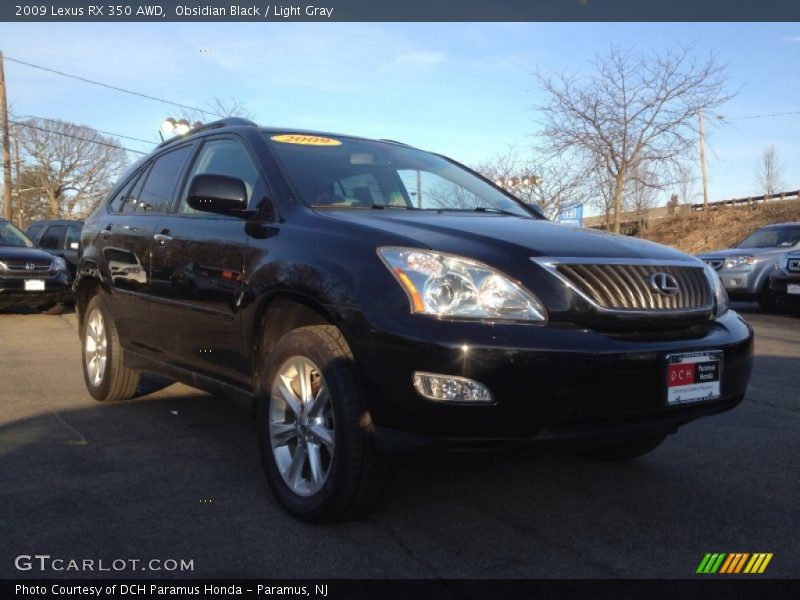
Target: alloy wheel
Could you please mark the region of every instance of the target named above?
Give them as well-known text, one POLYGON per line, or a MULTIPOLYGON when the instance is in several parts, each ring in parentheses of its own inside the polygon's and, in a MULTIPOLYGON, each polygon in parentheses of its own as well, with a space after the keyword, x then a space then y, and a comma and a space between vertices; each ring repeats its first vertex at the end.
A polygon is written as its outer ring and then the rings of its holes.
POLYGON ((269 438, 276 465, 285 484, 297 495, 306 497, 314 495, 322 489, 330 473, 335 453, 335 426, 330 391, 319 368, 307 357, 295 356, 286 360, 279 368, 272 387, 269 406, 269 438))
POLYGON ((107 359, 107 340, 106 329, 103 316, 99 310, 95 309, 88 316, 86 320, 84 350, 84 359, 86 372, 91 385, 97 387, 101 385, 105 374, 107 359))

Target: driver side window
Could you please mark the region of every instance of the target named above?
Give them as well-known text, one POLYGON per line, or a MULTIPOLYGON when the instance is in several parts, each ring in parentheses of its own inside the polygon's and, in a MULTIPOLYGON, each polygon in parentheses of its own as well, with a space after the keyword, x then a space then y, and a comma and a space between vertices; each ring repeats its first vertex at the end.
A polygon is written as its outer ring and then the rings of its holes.
POLYGON ((194 176, 202 174, 222 175, 239 179, 243 181, 246 189, 248 203, 258 180, 258 170, 245 147, 238 141, 231 139, 218 139, 205 143, 197 157, 189 175, 182 197, 179 212, 184 214, 199 213, 188 205, 187 200, 189 184, 194 176))

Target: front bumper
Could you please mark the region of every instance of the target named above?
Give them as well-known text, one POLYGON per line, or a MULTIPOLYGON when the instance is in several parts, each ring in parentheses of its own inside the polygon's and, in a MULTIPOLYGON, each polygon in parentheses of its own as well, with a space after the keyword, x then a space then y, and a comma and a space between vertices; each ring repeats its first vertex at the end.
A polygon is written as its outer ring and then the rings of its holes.
POLYGON ((14 278, 4 277, 0 278, 0 307, 17 306, 35 307, 67 301, 71 298, 71 279, 67 273, 60 273, 52 277, 44 278, 45 288, 41 291, 26 291, 25 286, 26 278, 14 278))
POLYGON ((779 296, 781 304, 788 308, 800 308, 800 295, 794 294, 789 294, 787 288, 789 284, 800 285, 800 274, 789 274, 777 271, 770 276, 770 289, 779 296))
POLYGON ((750 299, 755 297, 760 293, 759 284, 765 280, 759 278, 759 273, 751 267, 741 267, 739 268, 724 268, 717 271, 729 296, 734 299, 750 299))
POLYGON ((372 424, 383 434, 391 433, 391 437, 452 442, 534 441, 557 437, 576 437, 652 430, 667 431, 704 414, 730 409, 742 400, 752 368, 753 330, 733 310, 691 334, 670 332, 625 335, 607 334, 575 327, 443 321, 411 314, 369 313, 340 309, 365 389, 372 424), (713 349, 724 351, 721 384, 722 399, 675 408, 666 404, 667 354, 713 349), (467 377, 487 385, 495 401, 492 405, 456 405, 427 400, 416 394, 411 377, 416 370, 467 377))

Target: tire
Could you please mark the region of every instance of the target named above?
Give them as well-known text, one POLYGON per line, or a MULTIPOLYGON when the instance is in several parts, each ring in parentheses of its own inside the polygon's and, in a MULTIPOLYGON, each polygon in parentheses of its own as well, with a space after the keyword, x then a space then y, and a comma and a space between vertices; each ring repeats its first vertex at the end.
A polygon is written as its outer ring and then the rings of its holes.
POLYGON ((778 296, 770 289, 769 284, 766 284, 759 296, 757 301, 762 311, 769 313, 777 313, 783 311, 783 304, 778 296))
POLYGON ((47 315, 61 315, 66 308, 65 303, 52 303, 54 304, 49 304, 38 307, 40 312, 47 315))
POLYGON ((93 398, 102 402, 115 402, 130 399, 135 395, 140 378, 140 372, 124 367, 122 352, 116 328, 104 297, 100 293, 91 299, 85 310, 81 335, 83 373, 87 389, 93 398), (105 350, 105 359, 101 357, 105 350))
POLYGON ((257 398, 259 444, 263 469, 272 492, 287 511, 301 520, 318 523, 336 522, 365 515, 377 502, 388 478, 388 462, 375 449, 372 429, 350 350, 337 327, 321 325, 300 328, 289 332, 279 340, 267 357, 262 357, 262 383, 257 398), (304 388, 300 385, 301 376, 307 383, 304 388))
POLYGON ((618 444, 606 446, 582 452, 582 455, 595 460, 606 462, 614 462, 625 461, 637 458, 646 454, 656 449, 665 439, 667 435, 661 434, 652 434, 645 437, 637 438, 618 444))

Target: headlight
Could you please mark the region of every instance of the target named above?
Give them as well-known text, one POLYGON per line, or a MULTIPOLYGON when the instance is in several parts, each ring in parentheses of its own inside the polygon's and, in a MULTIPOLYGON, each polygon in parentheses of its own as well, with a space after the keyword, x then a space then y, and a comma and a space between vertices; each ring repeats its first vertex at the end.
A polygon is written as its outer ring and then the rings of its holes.
POLYGON ((51 267, 51 271, 67 271, 67 264, 65 260, 60 257, 56 256, 52 258, 51 267))
POLYGON ((724 265, 725 268, 732 268, 752 265, 756 258, 752 255, 736 255, 734 256, 730 256, 726 258, 724 265))
POLYGON ((378 249, 378 254, 408 295, 413 312, 444 317, 504 320, 518 320, 542 322, 546 320, 546 311, 540 301, 520 285, 490 267, 470 259, 434 252, 409 248, 385 247, 378 249))
POLYGON ((728 310, 728 296, 721 279, 717 272, 710 266, 706 264, 704 267, 704 271, 712 291, 715 302, 714 316, 719 316, 728 310))

